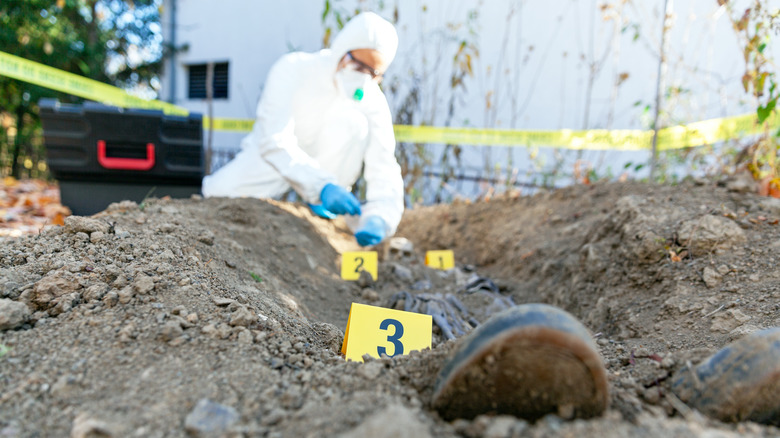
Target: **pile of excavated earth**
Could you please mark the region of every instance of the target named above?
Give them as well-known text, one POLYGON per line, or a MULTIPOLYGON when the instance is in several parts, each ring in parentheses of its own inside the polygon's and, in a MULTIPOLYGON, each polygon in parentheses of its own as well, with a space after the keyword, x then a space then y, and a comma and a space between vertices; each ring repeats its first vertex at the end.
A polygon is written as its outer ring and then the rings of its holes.
POLYGON ((666 187, 634 183, 575 186, 552 192, 475 202, 408 209, 394 240, 379 247, 379 277, 346 282, 339 277, 340 253, 358 248, 342 222, 314 218, 304 205, 247 199, 158 199, 139 204, 125 201, 91 217, 67 217, 64 225, 0 242, 0 437, 157 437, 180 436, 277 437, 338 436, 351 437, 430 436, 455 437, 655 437, 660 436, 777 437, 778 427, 749 421, 723 422, 692 409, 670 392, 671 377, 686 365, 696 364, 731 342, 780 323, 780 199, 756 196, 736 181, 701 181, 666 187), (605 412, 591 419, 569 419, 559 412, 531 421, 508 415, 480 415, 472 419, 445 420, 430 403, 438 373, 469 330, 508 306, 543 302, 570 312, 592 333, 606 369, 610 402, 605 412), (432 348, 402 356, 357 362, 346 361, 340 353, 351 303, 421 310, 433 303, 452 304, 447 318, 434 326, 432 348), (424 266, 425 250, 452 249, 457 267, 447 272, 424 266))

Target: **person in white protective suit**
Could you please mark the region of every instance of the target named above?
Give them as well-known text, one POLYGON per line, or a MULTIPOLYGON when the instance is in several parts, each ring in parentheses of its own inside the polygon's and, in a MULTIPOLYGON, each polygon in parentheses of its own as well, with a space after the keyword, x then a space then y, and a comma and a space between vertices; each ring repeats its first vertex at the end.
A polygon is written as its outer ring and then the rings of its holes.
POLYGON ((280 196, 292 188, 308 203, 317 215, 328 218, 347 214, 347 222, 361 246, 375 245, 394 233, 403 213, 403 180, 394 153, 395 141, 388 103, 379 86, 382 75, 395 56, 399 39, 393 25, 374 13, 361 13, 349 21, 333 41, 331 48, 314 53, 295 52, 284 55, 271 68, 257 110, 253 131, 241 141, 241 150, 233 160, 213 174, 204 178, 202 188, 204 196, 273 198, 280 196), (348 189, 360 176, 362 170, 367 185, 366 202, 362 205, 348 189))

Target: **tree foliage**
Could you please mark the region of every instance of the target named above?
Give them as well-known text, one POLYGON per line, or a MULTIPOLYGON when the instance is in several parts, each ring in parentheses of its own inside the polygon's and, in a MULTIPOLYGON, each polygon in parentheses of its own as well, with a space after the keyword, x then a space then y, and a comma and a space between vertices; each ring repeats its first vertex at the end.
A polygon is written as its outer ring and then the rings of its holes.
MULTIPOLYGON (((148 84, 158 73, 162 57, 162 42, 159 23, 159 0, 3 0, 0 4, 0 51, 93 79, 123 87, 148 84)), ((43 97, 54 97, 66 102, 73 102, 77 98, 20 81, 0 76, 0 110, 5 128, 0 135, 0 166, 5 174, 9 171, 17 178, 22 172, 22 167, 26 168, 28 175, 36 175, 35 169, 44 170, 45 166, 34 166, 43 155, 39 137, 40 125, 37 115, 37 101, 43 97)))
POLYGON ((756 142, 752 143, 738 156, 738 160, 746 160, 748 168, 756 179, 761 182, 761 193, 766 194, 780 193, 780 130, 768 123, 771 115, 779 113, 777 105, 780 98, 780 74, 771 56, 771 48, 780 34, 780 8, 770 6, 759 0, 752 0, 740 7, 728 0, 717 0, 720 6, 725 7, 743 53, 745 65, 745 72, 742 78, 742 84, 745 92, 755 99, 757 122, 764 125, 765 133, 756 142))

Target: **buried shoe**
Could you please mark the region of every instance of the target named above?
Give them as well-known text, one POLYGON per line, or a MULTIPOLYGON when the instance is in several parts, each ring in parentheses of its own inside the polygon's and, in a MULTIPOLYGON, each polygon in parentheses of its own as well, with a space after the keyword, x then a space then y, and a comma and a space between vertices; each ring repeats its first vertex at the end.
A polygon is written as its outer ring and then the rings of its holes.
POLYGON ((608 389, 605 369, 594 342, 586 328, 571 315, 558 308, 542 304, 527 304, 510 308, 495 315, 468 335, 441 371, 434 390, 433 405, 444 419, 465 418, 469 419, 481 414, 507 414, 533 421, 549 413, 554 413, 564 418, 587 418, 601 414, 606 408, 608 401, 608 389))
POLYGON ((694 368, 686 367, 675 373, 672 384, 672 390, 681 400, 709 416, 726 422, 751 421, 780 426, 780 327, 757 332, 736 341, 726 346, 694 368))

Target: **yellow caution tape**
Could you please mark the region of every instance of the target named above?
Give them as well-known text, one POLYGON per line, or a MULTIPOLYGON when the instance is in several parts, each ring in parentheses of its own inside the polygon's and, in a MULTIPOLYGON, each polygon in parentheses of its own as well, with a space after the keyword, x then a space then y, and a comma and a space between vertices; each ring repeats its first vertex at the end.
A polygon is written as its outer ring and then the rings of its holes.
MULTIPOLYGON (((634 151, 647 150, 652 147, 653 130, 605 130, 601 129, 581 130, 508 130, 394 125, 396 141, 411 143, 430 143, 487 146, 546 147, 579 150, 605 150, 634 151)), ((103 103, 126 108, 158 109, 168 114, 187 116, 190 112, 186 109, 166 102, 145 99, 132 95, 119 88, 5 53, 0 51, 0 75, 9 77, 58 91, 103 103)), ((657 142, 658 150, 671 150, 710 144, 764 132, 765 127, 780 127, 780 117, 774 112, 764 125, 758 125, 755 114, 751 114, 701 121, 682 126, 669 127, 659 130, 657 142)), ((231 132, 251 132, 254 123, 254 119, 238 119, 214 118, 212 128, 208 117, 203 118, 204 129, 231 132)))
POLYGON ((0 52, 0 75, 9 77, 65 93, 108 104, 126 108, 160 109, 167 114, 188 115, 188 110, 169 103, 153 100, 148 100, 132 95, 121 89, 93 80, 2 52, 0 52))
MULTIPOLYGON (((766 129, 774 130, 780 123, 780 118, 776 113, 771 116, 762 124, 758 124, 756 113, 744 114, 744 115, 693 122, 687 125, 670 127, 659 130, 658 137, 658 149, 662 151, 716 143, 746 136, 764 133, 766 129)), ((769 130, 770 134, 775 133, 769 130)))
POLYGON ((652 131, 632 130, 588 130, 530 131, 487 129, 449 128, 422 126, 399 126, 395 126, 396 140, 400 142, 480 145, 491 146, 547 146, 571 149, 616 150, 643 150, 649 148, 652 140, 652 131))
POLYGON ((210 120, 207 116, 203 116, 203 129, 213 129, 215 131, 238 132, 249 132, 252 130, 255 120, 253 119, 240 119, 218 118, 213 118, 213 128, 211 128, 210 120))
MULTIPOLYGON (((488 146, 511 146, 528 147, 537 146, 578 150, 604 150, 635 151, 652 149, 653 130, 554 130, 545 131, 454 128, 396 125, 395 130, 397 142, 483 145, 488 146)), ((657 143, 658 150, 671 150, 710 144, 764 132, 764 126, 775 127, 780 126, 780 116, 774 114, 762 125, 758 125, 755 113, 731 117, 712 119, 693 123, 686 125, 659 129, 657 143)))

